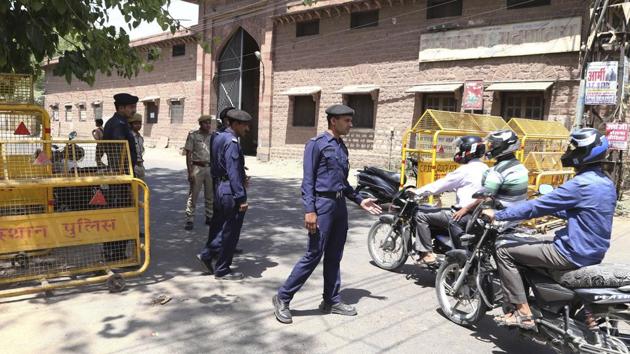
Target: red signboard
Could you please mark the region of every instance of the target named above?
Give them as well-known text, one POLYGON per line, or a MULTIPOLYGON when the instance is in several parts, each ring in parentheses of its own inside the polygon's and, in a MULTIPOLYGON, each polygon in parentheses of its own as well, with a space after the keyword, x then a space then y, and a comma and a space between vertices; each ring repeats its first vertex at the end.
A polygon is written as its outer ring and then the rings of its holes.
POLYGON ((472 80, 470 81, 465 81, 464 85, 464 89, 462 103, 462 110, 479 110, 483 109, 483 81, 479 80, 472 80))
POLYGON ((608 139, 609 143, 609 148, 616 150, 626 151, 628 147, 628 137, 629 123, 606 123, 606 135, 608 139))

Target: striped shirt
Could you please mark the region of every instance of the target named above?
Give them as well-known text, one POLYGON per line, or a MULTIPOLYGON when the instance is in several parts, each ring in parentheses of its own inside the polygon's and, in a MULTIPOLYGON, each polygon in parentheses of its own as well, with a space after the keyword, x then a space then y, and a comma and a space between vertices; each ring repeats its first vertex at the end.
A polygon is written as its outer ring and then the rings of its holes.
POLYGON ((482 179, 482 183, 484 190, 494 195, 499 202, 505 207, 511 206, 516 203, 527 199, 528 183, 528 171, 525 166, 515 159, 511 159, 501 161, 496 164, 485 172, 482 179))

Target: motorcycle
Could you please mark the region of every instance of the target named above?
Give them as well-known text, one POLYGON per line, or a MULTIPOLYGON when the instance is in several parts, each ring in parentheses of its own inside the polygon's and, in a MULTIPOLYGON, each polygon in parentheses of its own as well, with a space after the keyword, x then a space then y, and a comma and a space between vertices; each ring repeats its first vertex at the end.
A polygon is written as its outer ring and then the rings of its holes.
MULTIPOLYGON (((369 254, 376 265, 380 268, 387 270, 396 270, 404 265, 408 257, 417 255, 414 245, 416 241, 416 228, 414 215, 418 212, 430 213, 441 210, 432 205, 426 204, 426 197, 419 197, 410 191, 411 186, 407 186, 394 195, 390 209, 390 213, 380 216, 370 229, 367 240, 369 254)), ((447 230, 431 228, 431 233, 433 237, 433 249, 438 257, 438 262, 428 265, 429 269, 437 269, 445 253, 455 248, 447 230)))
MULTIPOLYGON (((390 203, 398 192, 400 187, 401 177, 399 173, 390 171, 375 167, 369 167, 365 166, 363 170, 357 170, 357 186, 355 190, 363 197, 376 199, 379 204, 390 203)), ((407 162, 411 167, 412 175, 417 179, 418 160, 408 157, 407 162)), ((403 183, 406 182, 406 178, 404 178, 403 183)))
MULTIPOLYGON (((630 271, 626 265, 601 264, 570 271, 557 272, 518 266, 529 293, 529 301, 537 326, 537 331, 519 330, 521 334, 540 344, 547 344, 559 353, 608 353, 613 354, 630 353, 630 334, 624 332, 630 322, 630 271), (624 323, 626 328, 618 326, 624 323)), ((501 284, 496 267, 495 241, 499 235, 518 232, 518 229, 506 227, 499 222, 490 223, 480 217, 482 209, 489 208, 497 209, 497 204, 490 196, 477 193, 474 197, 487 198, 475 210, 466 228, 466 234, 460 238, 466 249, 449 250, 436 276, 436 293, 442 312, 451 321, 462 326, 470 326, 479 322, 486 312, 502 306, 502 295, 501 284)))

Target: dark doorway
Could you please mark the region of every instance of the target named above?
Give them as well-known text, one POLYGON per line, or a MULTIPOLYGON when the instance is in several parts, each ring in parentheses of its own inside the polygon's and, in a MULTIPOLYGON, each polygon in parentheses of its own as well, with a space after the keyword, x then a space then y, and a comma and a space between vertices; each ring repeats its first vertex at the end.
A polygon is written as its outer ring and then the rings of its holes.
POLYGON ((230 106, 247 111, 253 118, 250 133, 240 141, 245 155, 255 155, 258 143, 258 118, 259 96, 260 62, 254 53, 259 50, 258 44, 247 32, 240 28, 229 41, 219 56, 218 69, 218 82, 217 95, 218 99, 217 114, 223 109, 230 106))

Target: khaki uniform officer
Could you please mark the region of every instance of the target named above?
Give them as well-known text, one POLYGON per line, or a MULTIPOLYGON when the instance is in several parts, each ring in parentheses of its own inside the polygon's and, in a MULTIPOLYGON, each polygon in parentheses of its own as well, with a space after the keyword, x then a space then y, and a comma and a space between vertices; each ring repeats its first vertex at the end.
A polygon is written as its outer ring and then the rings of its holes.
POLYGON ((192 230, 195 207, 200 190, 203 186, 204 191, 206 224, 209 224, 212 216, 213 206, 213 183, 210 166, 211 116, 207 115, 203 115, 198 118, 200 129, 189 132, 184 148, 186 152, 186 160, 188 175, 188 180, 190 184, 190 189, 186 209, 186 219, 185 230, 192 230))

